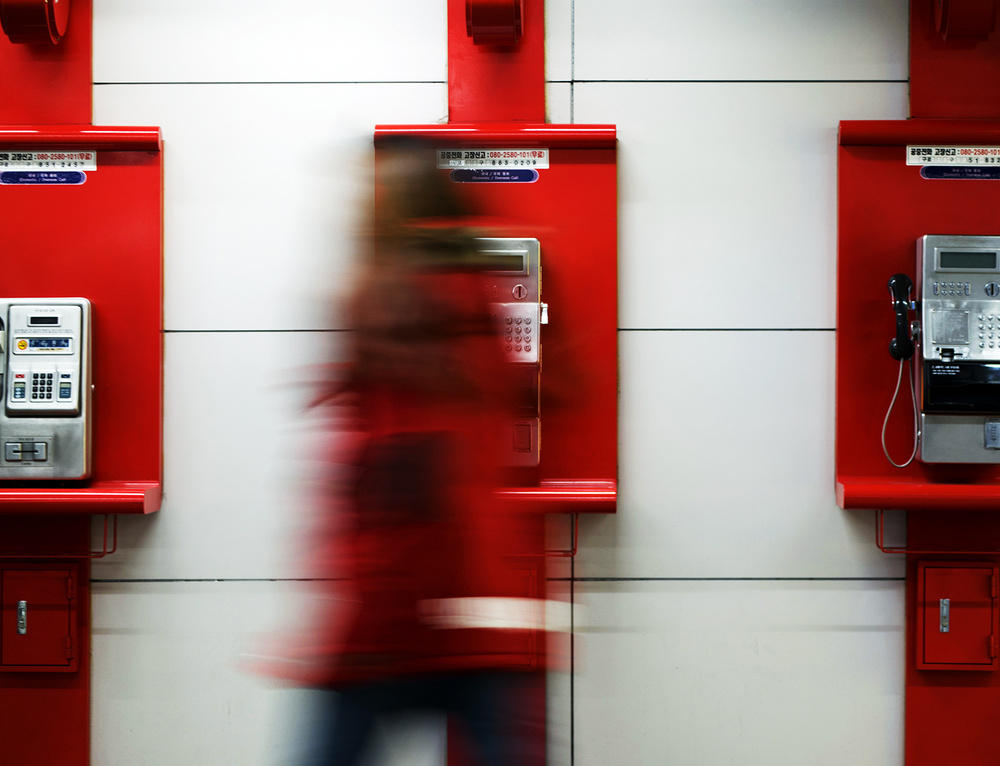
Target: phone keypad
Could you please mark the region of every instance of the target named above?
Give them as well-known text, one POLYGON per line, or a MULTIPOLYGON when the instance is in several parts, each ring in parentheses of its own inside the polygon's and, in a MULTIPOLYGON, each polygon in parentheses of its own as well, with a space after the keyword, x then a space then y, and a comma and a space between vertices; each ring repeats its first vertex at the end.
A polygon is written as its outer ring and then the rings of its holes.
POLYGON ((505 318, 505 331, 506 351, 531 352, 534 341, 532 322, 530 317, 509 317, 505 318))
POLYGON ((31 401, 39 402, 44 401, 51 401, 53 398, 53 379, 54 375, 51 371, 46 373, 40 372, 32 372, 31 379, 32 390, 31 391, 31 401))
POLYGON ((494 304, 492 316, 498 333, 503 341, 508 361, 515 363, 537 364, 539 360, 539 337, 540 309, 538 303, 518 304, 494 304))
POLYGON ((979 322, 978 327, 979 348, 991 348, 1000 347, 1000 316, 988 315, 979 314, 978 318, 979 322))

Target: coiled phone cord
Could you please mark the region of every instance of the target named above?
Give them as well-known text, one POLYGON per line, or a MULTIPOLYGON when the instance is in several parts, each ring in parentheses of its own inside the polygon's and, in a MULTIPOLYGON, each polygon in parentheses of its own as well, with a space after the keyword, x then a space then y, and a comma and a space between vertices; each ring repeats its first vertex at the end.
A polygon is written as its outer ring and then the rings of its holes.
POLYGON ((883 451, 886 457, 893 466, 899 468, 904 468, 911 464, 916 457, 919 447, 921 434, 919 428, 919 411, 917 405, 913 375, 908 376, 909 380, 914 417, 914 447, 911 456, 902 464, 896 463, 889 454, 886 442, 886 434, 888 422, 900 390, 906 359, 899 359, 899 372, 894 393, 884 420, 881 434, 883 451))

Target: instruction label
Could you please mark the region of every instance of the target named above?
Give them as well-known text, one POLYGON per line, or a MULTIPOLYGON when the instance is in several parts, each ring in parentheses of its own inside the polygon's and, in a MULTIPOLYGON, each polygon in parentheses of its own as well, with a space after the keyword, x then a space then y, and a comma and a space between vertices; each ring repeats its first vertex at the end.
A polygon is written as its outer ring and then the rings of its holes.
POLYGON ((545 169, 549 168, 549 150, 540 148, 450 148, 437 150, 437 168, 442 169, 475 169, 520 168, 545 169))
POLYGON ((955 166, 1000 165, 1000 147, 970 146, 911 146, 906 146, 906 161, 908 165, 933 166, 955 166))
POLYGON ((75 150, 69 151, 55 150, 33 151, 17 151, 0 149, 0 170, 18 170, 31 171, 64 170, 92 171, 97 169, 97 152, 92 150, 75 150))

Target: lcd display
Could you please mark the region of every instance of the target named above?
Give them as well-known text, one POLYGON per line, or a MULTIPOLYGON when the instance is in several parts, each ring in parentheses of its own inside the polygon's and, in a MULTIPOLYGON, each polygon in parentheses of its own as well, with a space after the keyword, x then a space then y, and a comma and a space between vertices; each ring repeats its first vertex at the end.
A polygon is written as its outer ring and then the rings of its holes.
POLYGON ((525 258, 521 255, 497 255, 489 253, 489 262, 496 265, 490 270, 494 271, 522 273, 525 271, 525 258))
POLYGON ((29 325, 33 326, 38 325, 59 325, 59 316, 33 316, 29 318, 29 325))
POLYGON ((940 268, 970 270, 997 270, 997 253, 992 251, 940 251, 939 256, 940 268))
POLYGON ((71 339, 67 337, 45 337, 41 338, 29 338, 29 348, 34 349, 66 349, 70 348, 71 339))

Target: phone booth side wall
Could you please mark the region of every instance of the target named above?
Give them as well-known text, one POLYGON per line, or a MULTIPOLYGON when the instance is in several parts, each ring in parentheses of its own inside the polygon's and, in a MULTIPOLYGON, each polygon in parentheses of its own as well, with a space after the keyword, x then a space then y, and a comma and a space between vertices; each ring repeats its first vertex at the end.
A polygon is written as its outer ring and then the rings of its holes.
MULTIPOLYGON (((481 224, 480 257, 497 259, 498 269, 490 268, 491 300, 498 325, 506 332, 507 354, 513 368, 530 376, 532 411, 516 417, 501 447, 501 461, 506 456, 506 479, 498 494, 524 515, 525 548, 533 552, 518 565, 520 596, 529 600, 558 599, 547 579, 549 556, 573 556, 574 550, 545 551, 545 513, 614 513, 617 508, 617 140, 614 126, 472 123, 435 126, 377 126, 375 136, 376 163, 384 146, 394 137, 416 136, 428 151, 427 158, 469 204, 475 225, 481 224)), ((517 703, 532 723, 530 766, 545 763, 546 671, 571 656, 566 633, 535 631, 526 657, 531 673, 517 703)), ((449 725, 448 762, 469 763, 461 734, 449 725)))
POLYGON ((162 143, 159 129, 33 125, 4 128, 0 149, 0 204, 6 215, 4 274, 0 282, 0 388, 3 398, 0 416, 0 736, 9 762, 83 764, 90 763, 90 562, 114 551, 117 514, 149 514, 159 509, 162 492, 163 331, 162 236, 162 143), (96 551, 91 548, 91 515, 104 515, 103 547, 98 529, 96 551))
POLYGON ((997 641, 1000 631, 997 598, 997 574, 1000 558, 1000 470, 990 446, 990 414, 974 403, 992 382, 989 372, 997 365, 982 358, 997 350, 988 325, 998 319, 984 308, 996 281, 987 272, 1000 273, 1000 259, 989 255, 989 237, 999 236, 1000 175, 972 147, 1000 147, 1000 123, 912 119, 904 122, 841 122, 838 158, 838 292, 837 301, 836 476, 838 502, 845 508, 899 509, 908 511, 906 546, 882 549, 907 556, 905 683, 906 687, 905 744, 907 766, 990 762, 1000 748, 1000 732, 987 712, 1000 705, 997 641), (935 443, 922 432, 933 417, 956 423, 968 444, 935 443), (952 385, 965 376, 977 378, 972 385, 952 385))

